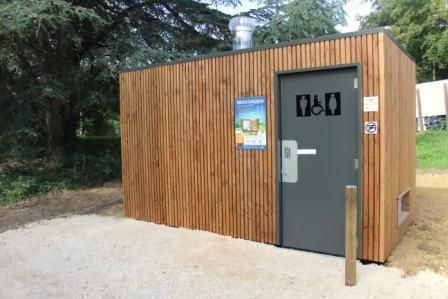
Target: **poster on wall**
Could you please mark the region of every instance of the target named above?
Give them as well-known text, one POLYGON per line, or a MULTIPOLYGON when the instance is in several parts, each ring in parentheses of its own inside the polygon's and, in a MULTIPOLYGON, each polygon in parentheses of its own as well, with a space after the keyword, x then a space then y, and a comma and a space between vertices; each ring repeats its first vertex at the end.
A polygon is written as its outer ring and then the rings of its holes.
POLYGON ((239 97, 235 98, 235 127, 236 147, 239 149, 260 149, 262 150, 267 148, 266 143, 266 97, 262 96, 255 97, 245 97, 241 98, 239 97))

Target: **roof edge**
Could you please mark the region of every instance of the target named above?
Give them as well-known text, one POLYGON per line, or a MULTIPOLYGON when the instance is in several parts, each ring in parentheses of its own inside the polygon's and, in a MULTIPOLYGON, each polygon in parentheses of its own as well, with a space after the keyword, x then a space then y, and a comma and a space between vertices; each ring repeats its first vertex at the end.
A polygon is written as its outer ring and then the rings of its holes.
POLYGON ((415 63, 415 60, 384 27, 375 28, 345 33, 341 33, 319 36, 319 37, 296 40, 274 44, 265 45, 257 47, 245 49, 226 51, 203 55, 195 56, 190 58, 177 60, 169 62, 153 64, 151 65, 129 69, 124 69, 119 71, 120 74, 143 70, 163 66, 177 64, 199 60, 220 57, 228 56, 236 54, 253 52, 266 49, 271 49, 316 42, 358 36, 379 33, 383 33, 396 45, 415 63))
POLYGON ((416 61, 414 57, 402 46, 401 45, 392 35, 388 30, 384 29, 383 32, 402 52, 410 59, 415 63, 416 63, 416 61))

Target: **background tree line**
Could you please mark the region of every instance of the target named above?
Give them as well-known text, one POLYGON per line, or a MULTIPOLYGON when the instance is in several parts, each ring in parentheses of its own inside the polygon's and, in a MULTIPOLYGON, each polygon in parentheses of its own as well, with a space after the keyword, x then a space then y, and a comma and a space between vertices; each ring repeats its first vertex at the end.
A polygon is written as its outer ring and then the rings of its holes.
MULTIPOLYGON (((120 163, 118 93, 118 72, 122 70, 231 49, 231 35, 227 26, 231 17, 218 10, 217 5, 241 5, 240 0, 100 0, 96 1, 80 0, 0 0, 0 201, 5 190, 20 190, 9 197, 19 197, 31 193, 45 192, 60 187, 96 183, 120 177, 120 163)), ((447 75, 447 33, 446 29, 447 11, 444 0, 375 0, 373 13, 362 20, 363 28, 389 26, 392 33, 417 60, 419 81, 443 78, 447 75)), ((244 13, 260 21, 254 36, 255 45, 269 44, 336 33, 337 26, 345 24, 344 0, 254 0, 260 7, 244 13)))
MULTIPOLYGON (((217 0, 205 2, 186 0, 167 1, 137 0, 126 1, 46 0, 36 1, 24 0, 10 1, 0 0, 0 87, 2 91, 0 117, 0 152, 2 156, 16 157, 23 155, 30 157, 48 156, 54 158, 59 158, 72 153, 79 133, 106 134, 107 120, 118 114, 118 91, 117 78, 119 70, 170 61, 191 56, 230 49, 230 33, 227 27, 230 17, 217 10, 214 5, 241 5, 237 0, 217 0)), ((265 1, 263 8, 249 12, 263 23, 270 23, 257 33, 257 43, 270 43, 336 32, 335 26, 344 22, 343 1, 306 1, 265 1)))

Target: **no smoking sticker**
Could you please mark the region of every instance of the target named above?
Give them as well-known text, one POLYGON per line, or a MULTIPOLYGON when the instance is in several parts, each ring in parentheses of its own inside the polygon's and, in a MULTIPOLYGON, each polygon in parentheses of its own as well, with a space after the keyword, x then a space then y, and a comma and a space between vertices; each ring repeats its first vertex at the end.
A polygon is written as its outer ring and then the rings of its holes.
POLYGON ((365 133, 366 134, 377 134, 378 130, 378 125, 376 121, 367 121, 369 122, 365 122, 365 127, 364 125, 365 133))

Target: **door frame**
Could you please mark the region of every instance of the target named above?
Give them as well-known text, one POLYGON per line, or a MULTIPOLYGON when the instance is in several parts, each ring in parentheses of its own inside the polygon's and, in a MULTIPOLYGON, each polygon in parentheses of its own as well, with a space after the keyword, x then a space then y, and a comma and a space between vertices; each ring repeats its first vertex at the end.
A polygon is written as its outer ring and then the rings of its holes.
POLYGON ((362 67, 360 63, 347 64, 310 68, 296 69, 274 72, 274 88, 275 92, 274 97, 275 106, 276 126, 276 148, 277 152, 275 158, 276 176, 276 242, 278 246, 283 246, 283 220, 281 167, 282 155, 281 146, 282 136, 281 131, 282 125, 281 108, 281 91, 280 84, 281 78, 288 75, 337 70, 352 68, 356 70, 358 82, 357 94, 358 102, 358 150, 358 174, 357 222, 357 254, 359 259, 362 254, 362 204, 363 200, 362 196, 363 192, 363 146, 362 141, 363 133, 362 118, 363 114, 362 109, 362 67))

